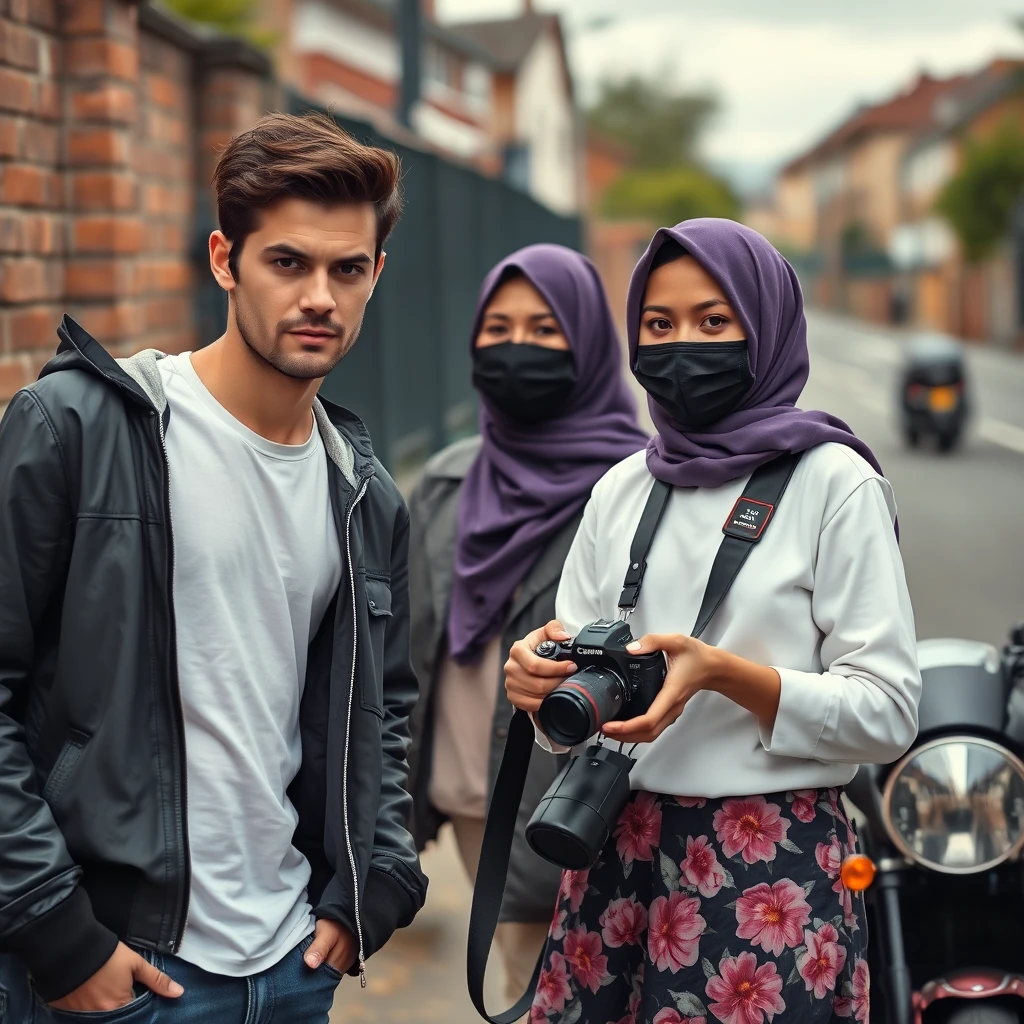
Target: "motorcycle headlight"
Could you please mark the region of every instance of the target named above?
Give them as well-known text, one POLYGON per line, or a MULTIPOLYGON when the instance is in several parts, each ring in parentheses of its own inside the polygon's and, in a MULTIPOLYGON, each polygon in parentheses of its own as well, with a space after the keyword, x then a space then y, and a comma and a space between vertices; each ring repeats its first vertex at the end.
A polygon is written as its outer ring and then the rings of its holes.
POLYGON ((1015 754, 993 742, 975 737, 952 736, 934 740, 910 751, 888 777, 883 796, 884 819, 893 843, 907 857, 933 870, 955 874, 979 873, 1019 854, 1024 841, 1024 764, 1015 754))

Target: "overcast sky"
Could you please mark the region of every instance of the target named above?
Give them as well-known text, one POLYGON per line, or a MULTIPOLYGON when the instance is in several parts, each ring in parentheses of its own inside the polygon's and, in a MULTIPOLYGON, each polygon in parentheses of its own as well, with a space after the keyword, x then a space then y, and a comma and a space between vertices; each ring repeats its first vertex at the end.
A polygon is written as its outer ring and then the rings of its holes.
MULTIPOLYGON (((584 99, 591 97, 600 78, 658 70, 683 85, 710 88, 721 98, 723 111, 706 138, 705 152, 710 159, 747 188, 765 179, 771 169, 807 147, 850 112, 858 102, 882 99, 924 70, 938 75, 970 70, 997 55, 1024 56, 1024 35, 1012 22, 1024 13, 1024 1, 998 0, 534 0, 539 10, 558 10, 563 16, 575 75, 584 99)), ((507 15, 521 10, 522 0, 437 0, 439 16, 448 21, 507 15)))

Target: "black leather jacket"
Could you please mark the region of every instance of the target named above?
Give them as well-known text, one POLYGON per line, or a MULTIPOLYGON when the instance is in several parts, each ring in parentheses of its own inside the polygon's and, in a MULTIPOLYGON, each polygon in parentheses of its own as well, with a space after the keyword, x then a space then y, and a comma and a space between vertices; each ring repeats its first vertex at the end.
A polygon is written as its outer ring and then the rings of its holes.
MULTIPOLYGON (((62 343, 37 382, 17 393, 0 423, 0 950, 23 958, 43 999, 56 1000, 78 986, 106 962, 118 940, 167 953, 176 952, 184 929, 190 885, 182 713, 175 660, 175 622, 171 588, 173 548, 163 436, 168 416, 153 353, 118 362, 67 316, 58 331, 62 343)), ((300 815, 293 841, 313 868, 309 896, 317 915, 339 920, 358 936, 361 953, 352 974, 421 908, 427 887, 407 823, 408 717, 418 695, 409 656, 408 513, 397 488, 373 455, 365 428, 350 412, 323 404, 315 408, 328 456, 331 498, 345 565, 341 584, 310 647, 300 718, 303 765, 288 794, 300 815)))

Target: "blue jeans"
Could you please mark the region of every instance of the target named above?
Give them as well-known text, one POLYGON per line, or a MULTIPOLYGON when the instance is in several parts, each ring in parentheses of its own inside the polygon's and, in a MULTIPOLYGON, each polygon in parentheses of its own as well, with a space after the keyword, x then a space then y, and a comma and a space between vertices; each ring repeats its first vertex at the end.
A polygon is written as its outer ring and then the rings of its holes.
POLYGON ((147 951, 139 951, 153 964, 184 987, 185 993, 177 999, 165 999, 138 985, 134 1001, 113 1011, 77 1012, 55 1009, 43 1003, 31 990, 24 968, 12 957, 0 957, 0 1024, 70 1024, 88 1021, 94 1024, 279 1024, 327 1024, 336 988, 342 976, 326 963, 313 972, 301 958, 313 939, 311 935, 285 956, 278 964, 254 976, 239 978, 212 975, 176 957, 147 951))

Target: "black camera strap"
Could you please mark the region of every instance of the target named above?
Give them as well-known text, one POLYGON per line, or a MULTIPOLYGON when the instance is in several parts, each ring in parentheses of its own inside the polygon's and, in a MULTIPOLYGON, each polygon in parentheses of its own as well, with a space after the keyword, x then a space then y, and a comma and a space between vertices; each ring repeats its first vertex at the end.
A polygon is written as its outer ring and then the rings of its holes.
MULTIPOLYGON (((471 999, 480 1016, 491 1024, 514 1024, 530 1009, 543 963, 542 949, 526 992, 510 1010, 491 1016, 485 1009, 483 988, 487 962, 500 914, 516 822, 535 740, 534 724, 527 713, 517 709, 512 718, 503 755, 489 803, 471 909, 467 957, 467 981, 471 999)), ((802 455, 784 454, 754 471, 723 527, 724 537, 716 554, 692 636, 699 637, 721 605, 753 547, 763 535, 802 455)), ((635 609, 653 541, 673 488, 656 479, 631 544, 630 561, 618 607, 627 610, 635 609)))

